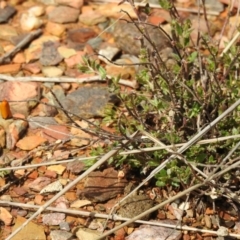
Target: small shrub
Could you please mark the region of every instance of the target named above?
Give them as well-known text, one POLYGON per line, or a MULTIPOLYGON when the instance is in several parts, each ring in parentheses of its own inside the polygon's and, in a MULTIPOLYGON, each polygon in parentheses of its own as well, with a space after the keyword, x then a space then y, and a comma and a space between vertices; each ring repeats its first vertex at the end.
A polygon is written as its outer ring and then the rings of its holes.
MULTIPOLYGON (((191 21, 187 19, 182 21, 178 16, 175 8, 171 1, 159 0, 161 6, 169 11, 171 16, 172 37, 170 41, 175 51, 174 64, 166 67, 157 51, 156 47, 152 44, 153 49, 150 54, 143 48, 140 52, 140 59, 142 63, 146 63, 137 74, 136 78, 140 86, 137 91, 127 92, 121 90, 118 82, 121 77, 113 78, 109 81, 109 89, 117 95, 121 101, 121 106, 113 110, 107 112, 104 120, 116 128, 120 134, 126 138, 136 130, 144 130, 167 145, 186 142, 202 129, 210 123, 239 98, 240 84, 239 77, 239 46, 232 46, 229 52, 221 54, 218 44, 214 42, 210 34, 200 34, 197 43, 193 43, 191 36, 191 21)), ((187 186, 192 180, 192 171, 190 167, 178 159, 174 159, 168 164, 166 169, 161 170, 156 176, 156 186, 164 186, 168 184, 175 186, 187 186)), ((204 164, 218 164, 222 158, 220 153, 229 151, 235 142, 229 141, 222 143, 205 146, 195 145, 186 151, 185 156, 188 161, 204 164)), ((113 163, 117 166, 127 164, 132 167, 139 168, 142 172, 157 166, 171 154, 167 150, 151 152, 146 152, 139 154, 116 157, 113 163)), ((231 135, 240 133, 240 116, 239 111, 235 111, 207 133, 205 139, 231 135)), ((86 59, 87 70, 98 72, 102 78, 106 76, 104 69, 99 65, 86 59)), ((155 145, 149 140, 138 139, 135 147, 150 147, 155 145)), ((148 25, 142 24, 143 37, 148 25)), ((86 66, 81 66, 82 71, 86 66)))

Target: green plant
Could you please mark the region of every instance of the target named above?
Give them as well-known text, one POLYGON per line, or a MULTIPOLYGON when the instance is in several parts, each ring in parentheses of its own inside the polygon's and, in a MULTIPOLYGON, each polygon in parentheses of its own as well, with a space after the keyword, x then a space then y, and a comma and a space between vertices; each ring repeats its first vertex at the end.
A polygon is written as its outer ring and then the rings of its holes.
MULTIPOLYGON (((140 60, 143 65, 136 78, 140 86, 138 90, 128 93, 121 91, 118 82, 119 78, 113 78, 109 83, 109 88, 121 99, 121 106, 108 113, 105 119, 116 127, 121 135, 126 137, 137 130, 145 130, 153 136, 166 144, 175 144, 187 141, 204 127, 209 124, 229 106, 240 97, 240 82, 237 78, 238 68, 238 62, 240 58, 240 46, 232 46, 229 52, 221 54, 218 45, 214 42, 209 34, 200 34, 196 42, 192 42, 191 35, 192 30, 190 19, 180 20, 173 3, 166 0, 160 0, 161 6, 168 10, 171 16, 172 37, 171 41, 175 52, 173 64, 169 66, 163 63, 160 55, 155 53, 159 50, 151 43, 154 51, 150 54, 143 48, 140 53, 140 60), (155 55, 154 62, 148 55, 155 55)), ((175 186, 191 184, 192 178, 192 172, 190 167, 179 160, 175 159, 156 175, 156 185, 161 186, 168 184, 175 186)), ((216 144, 210 147, 196 146, 191 147, 186 153, 186 160, 197 163, 214 164, 222 161, 219 152, 222 147, 226 153, 232 148, 232 140, 230 145, 226 143, 220 147, 216 144)), ((115 162, 116 166, 128 163, 133 167, 146 168, 156 167, 170 154, 165 150, 145 153, 141 156, 137 155, 116 158, 115 162), (146 159, 145 163, 142 158, 146 159)), ((239 134, 240 130, 239 122, 240 118, 239 112, 235 111, 208 132, 205 138, 213 138, 217 136, 228 136, 232 134, 239 134)), ((103 76, 103 69, 92 62, 88 61, 86 69, 93 69, 103 76)), ((154 146, 150 140, 137 142, 138 146, 145 147, 154 146)), ((144 39, 147 25, 143 25, 142 36, 144 39)))

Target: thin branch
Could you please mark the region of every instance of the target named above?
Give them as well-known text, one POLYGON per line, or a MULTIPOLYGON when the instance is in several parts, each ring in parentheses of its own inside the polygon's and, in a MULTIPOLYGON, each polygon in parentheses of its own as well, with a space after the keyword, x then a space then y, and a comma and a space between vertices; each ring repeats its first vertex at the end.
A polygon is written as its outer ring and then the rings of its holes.
MULTIPOLYGON (((136 220, 135 222, 137 223, 155 226, 157 226, 181 230, 199 232, 204 233, 208 233, 217 235, 217 231, 208 230, 185 226, 177 226, 173 224, 161 223, 163 222, 156 221, 152 221, 136 220)), ((79 210, 67 209, 51 207, 47 207, 44 211, 46 211, 59 212, 73 215, 89 217, 93 218, 100 218, 104 219, 108 218, 108 214, 102 214, 90 212, 83 211, 79 210)), ((5 206, 11 206, 26 209, 38 209, 41 207, 40 206, 29 204, 19 203, 15 202, 1 201, 0 199, 0 205, 5 206)), ((110 220, 119 221, 127 221, 130 219, 128 218, 124 218, 115 214, 111 216, 110 220)), ((240 235, 231 233, 230 232, 229 236, 234 237, 240 237, 240 235)))
MULTIPOLYGON (((45 82, 64 83, 81 83, 100 82, 104 82, 107 81, 100 78, 102 77, 98 76, 94 76, 81 78, 61 77, 40 77, 36 76, 24 77, 14 77, 6 75, 0 74, 0 80, 8 81, 12 81, 17 82, 15 81, 28 82, 32 81, 37 82, 45 82)), ((131 87, 132 88, 137 88, 138 86, 137 81, 135 80, 131 81, 123 79, 120 79, 119 82, 120 84, 131 87)), ((106 76, 109 78, 111 78, 110 74, 106 76)))
POLYGON ((10 51, 3 55, 0 59, 0 64, 9 62, 14 55, 22 49, 33 40, 38 37, 38 36, 42 34, 42 30, 40 29, 39 29, 35 31, 31 33, 30 33, 21 41, 17 44, 17 46, 10 51))
MULTIPOLYGON (((75 161, 80 161, 93 160, 98 158, 101 156, 92 156, 90 157, 76 157, 71 159, 55 161, 47 162, 36 164, 27 165, 23 166, 9 167, 0 168, 0 172, 6 170, 4 171, 32 168, 36 168, 36 167, 52 165, 67 163, 75 161)), ((125 155, 141 153, 146 152, 150 152, 154 151, 170 149, 174 147, 180 147, 187 143, 179 143, 181 144, 167 145, 158 147, 153 147, 137 149, 120 152, 119 155, 123 156, 125 155)), ((223 137, 218 138, 202 140, 196 143, 196 144, 200 145, 212 143, 217 143, 223 141, 227 141, 225 140, 240 138, 240 135, 235 135, 231 136, 223 137)), ((216 165, 209 165, 191 162, 191 164, 193 164, 201 166, 216 167, 216 165)))

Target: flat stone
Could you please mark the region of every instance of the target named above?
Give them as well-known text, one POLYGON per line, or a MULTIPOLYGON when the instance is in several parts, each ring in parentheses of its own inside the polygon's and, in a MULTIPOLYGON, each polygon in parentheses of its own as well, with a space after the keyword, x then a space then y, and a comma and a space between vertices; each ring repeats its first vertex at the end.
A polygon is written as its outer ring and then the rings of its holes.
POLYGON ((43 224, 48 225, 58 225, 62 222, 63 222, 65 218, 65 214, 63 213, 51 213, 49 214, 43 214, 42 218, 43 224))
POLYGON ((42 74, 43 72, 44 76, 49 77, 59 77, 63 75, 63 70, 58 67, 50 66, 46 66, 48 67, 43 67, 42 70, 42 74))
POLYGON ((21 29, 24 31, 30 31, 34 29, 38 29, 43 23, 43 21, 39 18, 37 17, 32 14, 28 13, 23 13, 21 16, 20 21, 21 29))
POLYGON ((13 7, 9 5, 5 6, 7 7, 1 8, 0 9, 0 23, 3 23, 8 22, 9 19, 16 13, 16 9, 13 7))
MULTIPOLYGON (((181 231, 164 227, 158 226, 144 225, 142 225, 137 229, 125 239, 128 240, 143 240, 147 239, 162 240, 168 239, 169 240, 180 240, 182 236, 182 235, 181 231)), ((171 224, 177 224, 175 223, 170 223, 169 219, 168 221, 160 221, 160 223, 171 224)))
POLYGON ((76 52, 74 49, 63 46, 60 46, 58 49, 59 54, 64 58, 68 58, 73 56, 77 53, 76 52))
POLYGON ((21 64, 17 63, 13 64, 1 65, 0 68, 0 72, 1 74, 10 73, 15 74, 19 72, 21 68, 21 64))
POLYGON ((44 15, 45 11, 45 7, 41 5, 37 5, 35 6, 34 6, 28 9, 28 13, 37 17, 44 15))
POLYGON ((52 230, 50 234, 51 240, 68 240, 73 238, 73 234, 72 233, 60 230, 52 230))
POLYGON ((56 8, 51 11, 48 15, 49 20, 56 23, 73 23, 77 21, 80 11, 78 9, 70 8, 72 7, 62 6, 57 6, 56 8))
MULTIPOLYGON (((26 235, 27 237, 27 239, 37 239, 46 240, 46 236, 44 231, 44 227, 42 225, 33 223, 34 222, 30 221, 27 226, 23 228, 14 236, 10 239, 13 240, 26 239, 26 235)), ((12 233, 13 232, 17 229, 23 225, 26 220, 25 218, 18 216, 17 217, 15 224, 12 229, 12 233)))
POLYGON ((22 196, 27 193, 27 189, 24 187, 14 187, 13 190, 17 195, 22 196))
MULTIPOLYGON (((88 229, 82 228, 81 228, 76 232, 76 237, 77 235, 78 239, 81 239, 94 240, 100 237, 101 235, 100 233, 95 230, 88 229)), ((103 238, 103 240, 107 239, 105 238, 103 238)))
POLYGON ((60 181, 56 181, 51 183, 50 184, 43 188, 40 192, 40 194, 44 194, 48 193, 57 192, 61 191, 63 188, 62 183, 61 185, 60 181))
POLYGON ((124 79, 132 79, 134 78, 136 74, 136 70, 134 66, 126 66, 128 65, 119 66, 115 65, 111 64, 113 65, 108 65, 106 66, 106 70, 107 74, 113 77, 117 77, 119 76, 124 79))
POLYGON ((69 231, 71 230, 70 227, 70 226, 68 222, 62 222, 59 224, 59 228, 62 230, 69 231))
POLYGON ((76 54, 75 54, 68 58, 65 58, 64 61, 66 63, 67 67, 71 68, 74 67, 79 64, 83 63, 83 59, 81 59, 85 56, 85 52, 83 51, 77 51, 76 54))
POLYGON ((28 125, 26 121, 20 120, 15 120, 14 122, 9 125, 6 136, 6 145, 7 149, 14 149, 16 145, 17 142, 26 130, 28 125))
POLYGON ((107 18, 100 13, 96 11, 91 11, 93 12, 88 12, 80 14, 79 19, 79 21, 86 25, 91 26, 93 26, 103 22, 107 21, 107 18))
POLYGON ((136 19, 136 14, 134 10, 130 4, 120 4, 120 5, 117 3, 107 3, 98 6, 98 12, 102 14, 104 16, 111 18, 122 18, 123 13, 121 12, 123 11, 128 13, 128 16, 129 14, 131 18, 136 19))
POLYGON ((23 53, 21 52, 18 53, 13 57, 12 62, 16 64, 21 64, 25 63, 25 57, 23 53))
POLYGON ((80 43, 84 43, 88 41, 88 40, 97 36, 97 33, 92 30, 93 29, 87 28, 80 28, 78 29, 73 29, 68 31, 68 40, 72 41, 73 42, 80 43))
POLYGON ((44 174, 45 177, 52 178, 54 179, 57 178, 57 173, 53 171, 47 170, 46 170, 44 174))
MULTIPOLYGON (((71 113, 83 118, 102 117, 104 116, 104 110, 107 106, 109 104, 113 104, 119 101, 118 100, 114 95, 113 95, 109 93, 108 88, 100 86, 85 86, 87 87, 82 87, 75 91, 67 95, 67 97, 61 101, 62 105, 66 109, 71 113)), ((73 119, 78 120, 78 117, 74 116, 73 115, 73 119)), ((61 114, 64 118, 65 115, 61 114)))
POLYGON ((101 49, 99 50, 99 54, 100 54, 99 58, 104 61, 106 61, 106 58, 111 61, 116 55, 120 53, 121 50, 118 48, 113 47, 109 46, 105 47, 107 48, 101 49))
POLYGON ((11 224, 13 220, 13 216, 11 214, 6 208, 0 207, 0 219, 3 223, 4 221, 4 224, 8 226, 11 225, 11 224))
POLYGON ((85 164, 81 161, 75 160, 77 161, 69 162, 67 165, 67 170, 74 174, 78 174, 84 170, 85 164))
POLYGON ((44 66, 53 66, 59 64, 63 59, 63 58, 59 53, 57 50, 57 49, 59 46, 59 44, 51 41, 48 41, 43 43, 42 53, 40 59, 40 63, 44 66))
POLYGON ((28 214, 28 211, 26 210, 16 209, 12 209, 11 214, 15 217, 19 216, 24 217, 28 214))
POLYGON ((65 31, 65 26, 62 24, 60 24, 48 21, 46 25, 46 31, 51 34, 55 36, 60 37, 65 31))
POLYGON ((34 129, 38 128, 42 126, 52 125, 57 124, 57 123, 53 117, 45 117, 38 116, 34 117, 29 117, 28 119, 29 123, 29 127, 32 129, 34 129))
POLYGON ((0 99, 5 99, 9 101, 13 101, 14 102, 10 102, 10 108, 13 115, 17 113, 24 114, 22 115, 27 116, 29 113, 29 107, 33 107, 35 103, 21 102, 17 102, 20 101, 28 100, 32 99, 32 100, 36 99, 36 98, 38 94, 37 88, 38 84, 37 83, 27 82, 3 82, 5 83, 0 83, 0 99))
POLYGON ((125 185, 127 184, 127 180, 123 178, 121 179, 118 178, 118 172, 112 168, 108 168, 103 171, 103 172, 99 171, 93 172, 89 174, 85 182, 84 187, 80 194, 82 195, 88 199, 94 202, 103 202, 108 200, 117 196, 118 194, 123 193, 125 185))
POLYGON ((34 74, 37 74, 41 72, 41 68, 39 63, 27 63, 29 64, 24 64, 22 65, 22 69, 24 69, 34 74))
MULTIPOLYGON (((128 218, 132 218, 136 216, 153 207, 154 205, 154 201, 151 200, 151 199, 144 195, 132 195, 120 204, 120 207, 118 211, 117 212, 120 216, 128 218)), ((148 220, 150 216, 150 214, 148 214, 142 218, 140 219, 144 220, 148 220)))
POLYGON ((82 130, 83 129, 88 129, 89 127, 87 122, 83 121, 76 120, 75 122, 80 126, 82 129, 77 127, 76 126, 72 126, 70 130, 71 133, 74 137, 71 138, 71 145, 73 146, 77 146, 79 147, 84 146, 89 144, 92 138, 92 136, 88 133, 86 131, 82 130))
POLYGON ((46 168, 49 170, 54 171, 58 174, 61 175, 62 175, 66 168, 65 166, 61 165, 53 165, 46 168))
POLYGON ((37 86, 39 86, 35 83, 27 82, 3 82, 5 83, 0 83, 0 99, 6 99, 10 101, 21 101, 30 99, 34 99, 37 95, 37 86), (23 93, 24 91, 24 95, 23 93))
MULTIPOLYGON (((140 40, 135 40, 137 39, 142 35, 133 23, 127 23, 124 21, 119 21, 115 26, 113 33, 114 37, 115 37, 115 41, 119 48, 126 52, 136 56, 138 56, 140 52, 141 47, 141 43, 140 40)), ((155 26, 147 25, 146 29, 147 28, 150 39, 152 39, 153 43, 155 44, 156 48, 159 52, 163 53, 165 52, 167 48, 169 48, 173 51, 169 39, 161 32, 159 28, 155 26)), ((148 49, 152 49, 152 47, 150 43, 145 39, 143 41, 145 45, 148 49)), ((162 55, 163 61, 169 57, 165 54, 163 57, 162 55)))
POLYGON ((79 9, 83 6, 83 2, 85 1, 81 0, 70 0, 72 1, 66 0, 55 0, 56 3, 60 5, 64 5, 78 9, 79 9))
POLYGON ((87 205, 91 205, 92 204, 91 201, 87 200, 77 200, 73 202, 70 206, 72 208, 80 208, 87 205))
POLYGON ((47 141, 46 139, 39 136, 35 136, 37 135, 33 136, 28 136, 23 138, 17 142, 16 146, 21 149, 24 150, 31 150, 37 147, 43 143, 47 141))
POLYGON ((46 129, 45 127, 42 131, 44 139, 45 138, 50 142, 54 142, 58 140, 64 140, 69 138, 69 131, 67 127, 66 126, 56 125, 48 125, 46 129))
POLYGON ((31 43, 27 49, 24 52, 26 59, 26 63, 27 63, 33 60, 37 60, 41 57, 42 53, 43 43, 46 42, 50 41, 54 42, 58 42, 59 40, 60 39, 56 36, 52 36, 50 35, 48 36, 42 36, 35 40, 31 42, 31 43))
POLYGON ((51 179, 46 177, 39 177, 32 182, 28 184, 28 187, 34 191, 39 192, 45 187, 49 184, 51 183, 51 179))
POLYGON ((0 38, 0 39, 10 41, 12 37, 13 37, 18 35, 17 31, 14 27, 7 25, 1 25, 0 38))

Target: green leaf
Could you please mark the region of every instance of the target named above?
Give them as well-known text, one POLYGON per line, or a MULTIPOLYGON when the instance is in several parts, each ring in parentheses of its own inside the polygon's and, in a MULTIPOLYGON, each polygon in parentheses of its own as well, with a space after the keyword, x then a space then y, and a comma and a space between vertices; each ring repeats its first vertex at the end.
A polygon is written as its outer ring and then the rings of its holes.
POLYGON ((188 60, 190 63, 194 62, 198 55, 198 53, 199 52, 195 51, 193 52, 192 52, 188 58, 188 60))
POLYGON ((101 80, 105 79, 107 74, 106 75, 106 71, 101 65, 98 69, 101 79, 101 80))
POLYGON ((163 187, 167 184, 165 182, 157 180, 159 181, 156 182, 156 186, 159 187, 163 187))

